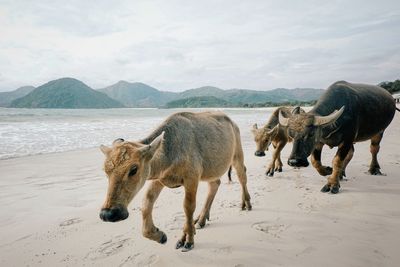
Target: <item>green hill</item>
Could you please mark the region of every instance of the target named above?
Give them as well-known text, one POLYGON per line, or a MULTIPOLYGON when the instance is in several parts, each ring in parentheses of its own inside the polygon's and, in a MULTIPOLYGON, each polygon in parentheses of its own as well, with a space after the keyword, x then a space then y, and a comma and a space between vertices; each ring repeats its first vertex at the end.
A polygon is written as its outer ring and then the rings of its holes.
POLYGON ((98 89, 98 91, 104 93, 110 97, 122 103, 128 107, 157 107, 165 105, 169 101, 176 99, 177 94, 172 92, 166 92, 160 91, 152 87, 142 83, 131 83, 124 81, 119 81, 118 83, 102 89, 98 89))
POLYGON ((230 103, 222 99, 212 96, 194 96, 196 97, 191 97, 172 101, 167 103, 165 106, 167 108, 193 108, 212 107, 223 107, 230 106, 230 103))
POLYGON ((122 104, 102 93, 92 89, 82 82, 72 78, 62 78, 60 79, 51 81, 35 89, 27 95, 12 101, 10 107, 23 108, 67 108, 65 109, 74 108, 119 108, 124 106, 122 104))
POLYGON ((22 97, 26 95, 35 89, 35 87, 31 86, 23 86, 25 87, 21 87, 13 91, 7 92, 0 92, 0 107, 8 107, 11 103, 14 100, 18 98, 22 97))

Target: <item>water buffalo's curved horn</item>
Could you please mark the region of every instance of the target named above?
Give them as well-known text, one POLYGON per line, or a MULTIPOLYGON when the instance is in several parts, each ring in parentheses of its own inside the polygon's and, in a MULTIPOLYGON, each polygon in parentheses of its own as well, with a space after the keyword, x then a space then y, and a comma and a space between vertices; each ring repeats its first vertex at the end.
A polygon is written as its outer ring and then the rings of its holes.
POLYGON ((281 125, 286 127, 287 125, 288 127, 288 123, 289 119, 284 117, 285 116, 283 116, 281 111, 279 111, 279 124, 281 124, 281 125))
POLYGON ((301 113, 301 109, 300 106, 295 107, 292 111, 292 114, 300 114, 301 113))
POLYGON ((341 116, 343 112, 345 107, 343 106, 340 110, 336 110, 330 114, 326 116, 315 116, 314 124, 315 126, 319 126, 329 124, 334 122, 341 116))

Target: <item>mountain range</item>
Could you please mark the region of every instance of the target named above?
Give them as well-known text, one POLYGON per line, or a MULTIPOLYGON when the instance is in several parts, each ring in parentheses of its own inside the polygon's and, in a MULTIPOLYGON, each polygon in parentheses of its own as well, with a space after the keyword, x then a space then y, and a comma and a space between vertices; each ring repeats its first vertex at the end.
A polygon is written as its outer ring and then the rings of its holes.
POLYGON ((120 81, 110 86, 96 90, 91 88, 79 80, 71 78, 63 78, 51 81, 36 88, 31 86, 23 87, 11 92, 0 93, 0 106, 8 107, 27 108, 109 108, 132 107, 197 107, 195 106, 209 107, 218 105, 225 106, 238 106, 268 103, 285 103, 297 101, 312 101, 317 99, 325 91, 321 89, 304 88, 288 89, 280 88, 268 91, 262 91, 242 89, 234 89, 224 90, 216 87, 208 86, 192 89, 181 92, 173 92, 161 91, 143 83, 132 83, 124 81, 120 81))

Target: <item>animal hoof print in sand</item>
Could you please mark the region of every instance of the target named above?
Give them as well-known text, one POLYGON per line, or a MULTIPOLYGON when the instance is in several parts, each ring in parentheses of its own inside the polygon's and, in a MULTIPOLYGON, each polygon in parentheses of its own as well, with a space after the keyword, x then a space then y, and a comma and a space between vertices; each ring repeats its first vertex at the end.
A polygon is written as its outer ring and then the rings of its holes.
POLYGON ((185 243, 181 251, 183 252, 187 252, 193 249, 194 247, 194 243, 186 242, 185 243))
POLYGON ((326 185, 325 184, 321 190, 321 192, 324 192, 325 193, 330 191, 330 186, 331 185, 327 184, 326 185))
POLYGON ((164 233, 162 233, 162 236, 159 242, 161 244, 165 244, 167 241, 167 235, 164 233))

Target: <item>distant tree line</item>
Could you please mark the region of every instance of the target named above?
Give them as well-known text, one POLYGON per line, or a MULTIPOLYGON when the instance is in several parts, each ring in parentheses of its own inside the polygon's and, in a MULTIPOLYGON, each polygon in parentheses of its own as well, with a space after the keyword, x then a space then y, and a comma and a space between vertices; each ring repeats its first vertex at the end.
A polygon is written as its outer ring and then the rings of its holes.
POLYGON ((379 86, 385 89, 392 94, 400 91, 400 80, 398 79, 394 81, 384 82, 380 83, 379 86))
POLYGON ((247 103, 240 106, 244 107, 252 108, 265 107, 270 107, 289 106, 314 106, 317 101, 318 100, 314 100, 310 101, 292 101, 278 102, 274 102, 256 103, 249 104, 247 103))

